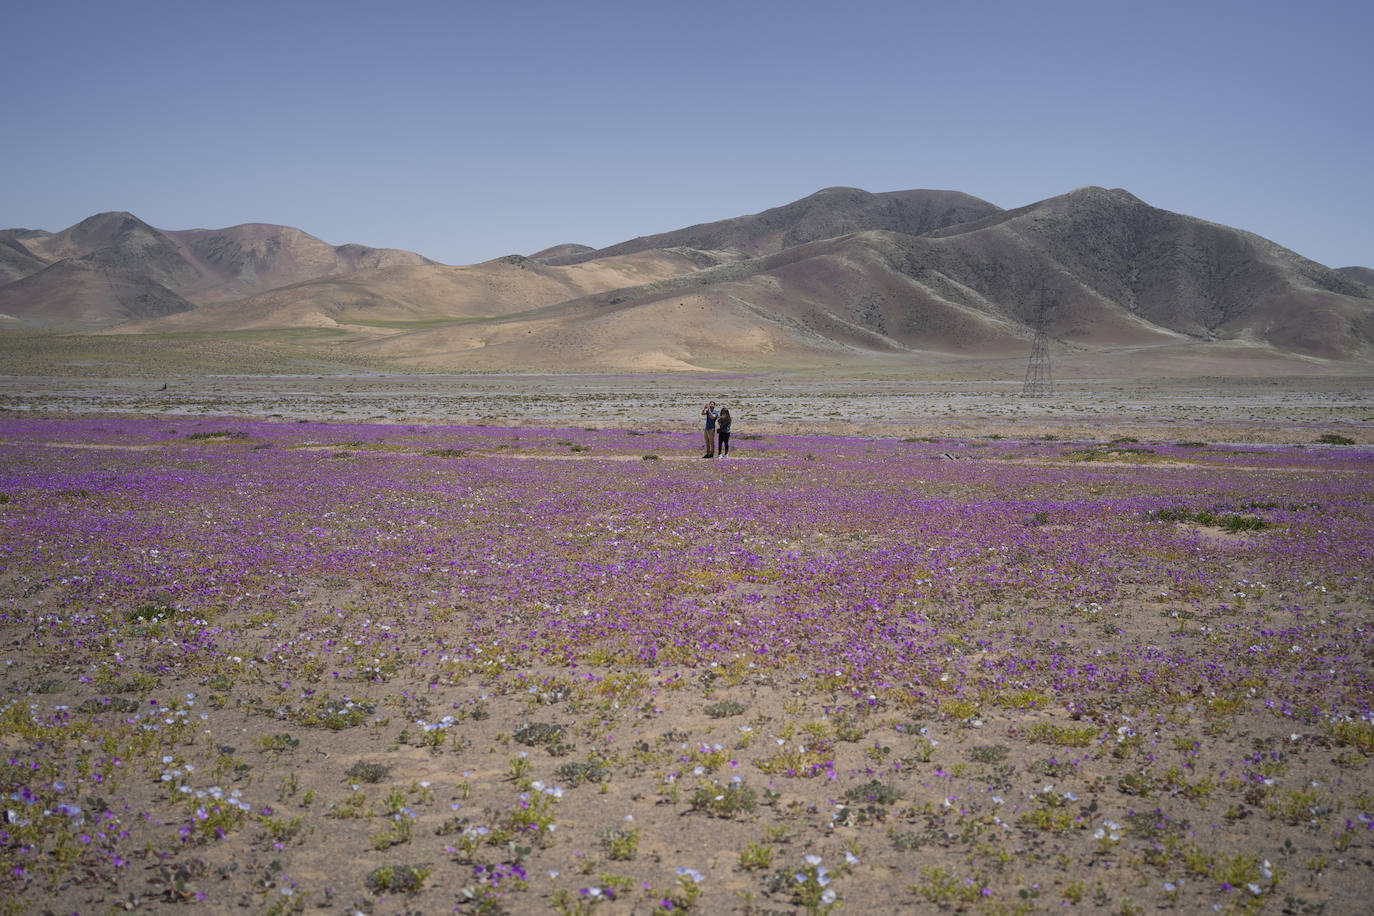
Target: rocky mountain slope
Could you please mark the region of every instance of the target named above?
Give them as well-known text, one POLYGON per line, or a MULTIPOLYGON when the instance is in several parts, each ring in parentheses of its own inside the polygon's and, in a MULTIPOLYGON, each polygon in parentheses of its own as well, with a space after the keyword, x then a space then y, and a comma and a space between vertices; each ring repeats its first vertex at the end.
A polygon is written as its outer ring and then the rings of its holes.
POLYGON ((1374 288, 1374 268, 1355 266, 1349 266, 1336 269, 1338 272, 1367 286, 1374 288))
POLYGON ((373 363, 419 369, 656 370, 858 364, 884 354, 1009 354, 1023 352, 1038 325, 1067 347, 1094 349, 1218 346, 1295 359, 1374 360, 1374 291, 1359 268, 1329 269, 1256 235, 1150 206, 1124 190, 1089 187, 1008 211, 958 192, 917 190, 878 194, 836 187, 770 211, 638 238, 597 250, 571 244, 465 267, 439 265, 407 252, 328 245, 298 230, 262 225, 163 233, 126 214, 103 214, 57 234, 12 230, 0 235, 0 279, 25 274, 0 286, 0 313, 32 323, 107 325, 117 334, 328 329, 333 352, 373 363))
POLYGON ((704 265, 772 254, 797 245, 863 230, 887 230, 915 235, 985 217, 1001 211, 997 206, 958 191, 914 190, 874 194, 857 188, 829 188, 794 202, 756 214, 728 219, 630 240, 598 250, 587 250, 548 258, 549 263, 571 263, 647 250, 686 249, 705 254, 704 265))
POLYGON ((23 243, 23 237, 44 234, 21 230, 0 230, 0 287, 42 270, 48 263, 32 253, 23 243))
MULTIPOLYGON (((730 262, 639 287, 621 289, 509 317, 510 329, 493 326, 481 349, 515 335, 526 349, 545 339, 546 356, 588 360, 620 340, 626 353, 645 348, 684 362, 780 361, 825 359, 851 351, 1011 352, 1022 349, 1040 320, 1054 337, 1080 347, 1134 347, 1230 340, 1318 359, 1367 358, 1374 340, 1374 293, 1355 281, 1254 235, 1151 207, 1124 191, 1086 188, 1032 205, 916 235, 886 230, 869 230, 788 247, 767 256, 730 262)), ((455 341, 435 328, 433 346, 411 339, 417 353, 452 353, 455 341)))

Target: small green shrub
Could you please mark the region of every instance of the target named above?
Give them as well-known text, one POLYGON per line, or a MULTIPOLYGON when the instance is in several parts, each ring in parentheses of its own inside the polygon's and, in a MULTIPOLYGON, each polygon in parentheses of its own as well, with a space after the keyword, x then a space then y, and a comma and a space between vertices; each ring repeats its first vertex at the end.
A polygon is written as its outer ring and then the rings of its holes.
POLYGON ((946 869, 934 866, 928 866, 922 869, 921 882, 910 886, 911 890, 942 909, 951 908, 963 909, 978 901, 982 890, 978 883, 959 876, 955 873, 946 869))
POLYGON ((1219 521, 1219 527, 1226 531, 1233 533, 1244 531, 1261 530, 1267 528, 1268 524, 1261 519, 1253 516, 1246 516, 1229 514, 1222 517, 1219 521))
POLYGON ((556 772, 559 778, 573 786, 583 783, 598 783, 604 780, 609 774, 609 770, 603 762, 594 759, 586 762, 572 762, 564 764, 557 768, 556 772))
POLYGON ((265 751, 279 753, 289 750, 294 750, 299 744, 299 740, 287 733, 279 733, 274 735, 261 736, 258 740, 259 746, 265 751))
POLYGON ((91 698, 78 705, 77 711, 82 713, 95 714, 108 712, 124 715, 135 713, 141 709, 142 705, 136 701, 118 696, 106 698, 91 698))
POLYGON ((305 727, 324 728, 336 731, 361 725, 375 712, 375 705, 369 702, 356 702, 346 698, 341 701, 332 699, 328 694, 310 698, 309 703, 287 709, 284 716, 305 727))
POLYGON ((915 850, 931 843, 937 843, 945 839, 945 833, 932 829, 928 829, 920 832, 906 832, 892 835, 892 842, 895 849, 904 852, 915 850))
POLYGON ((384 832, 369 835, 369 839, 374 849, 379 851, 408 842, 413 838, 413 823, 411 819, 402 816, 394 815, 390 827, 384 832))
POLYGON ((129 610, 124 613, 124 620, 131 623, 138 622, 148 623, 169 620, 176 615, 176 609, 166 604, 145 604, 129 610))
POLYGON ((1191 522, 1207 527, 1215 527, 1234 534, 1241 531, 1261 530, 1268 527, 1268 523, 1256 516, 1242 515, 1232 513, 1218 514, 1209 510, 1192 510, 1177 508, 1167 508, 1155 511, 1152 516, 1162 521, 1175 522, 1191 522))
POLYGON ((526 723, 515 730, 512 736, 517 743, 528 746, 552 745, 559 742, 565 732, 564 727, 556 724, 540 723, 526 723))
POLYGON ((766 869, 771 865, 776 852, 774 848, 767 845, 752 842, 740 853, 738 861, 739 867, 747 871, 766 869))
POLYGON ((900 791, 893 786, 874 779, 863 785, 852 787, 844 792, 844 798, 852 803, 870 802, 880 804, 892 804, 901 797, 900 791))
POLYGON ((1144 457, 1156 454, 1154 450, 1146 447, 1125 445, 1113 446, 1094 446, 1070 451, 1064 454, 1069 460, 1088 462, 1106 460, 1128 456, 1144 457))
POLYGON ((1085 829, 1086 823, 1084 819, 1072 811, 1057 807, 1041 805, 1024 812, 1018 820, 1023 824, 1042 831, 1054 833, 1064 833, 1074 829, 1085 829))
POLYGON ((423 865, 388 865, 376 868, 366 876, 365 886, 374 893, 391 893, 396 892, 411 895, 418 893, 431 873, 431 867, 423 865))
POLYGON ((1010 749, 1004 745, 994 745, 990 746, 976 746, 970 750, 970 756, 975 762, 992 764, 1000 762, 1006 757, 1010 749))
POLYGON ((268 833, 275 842, 286 843, 298 837, 304 829, 303 817, 299 816, 288 820, 281 818, 264 817, 262 821, 268 833))
POLYGON ((1374 756, 1374 723, 1363 721, 1351 720, 1330 723, 1326 729, 1329 736, 1339 742, 1353 746, 1366 756, 1374 756))
POLYGON ((837 740, 849 743, 856 743, 864 738, 867 731, 857 719, 847 716, 839 716, 834 719, 833 724, 834 733, 837 740))
POLYGON ((242 431, 220 430, 209 432, 193 433, 186 436, 187 440, 204 440, 221 438, 238 439, 242 439, 247 438, 247 433, 242 431))
POLYGON ((950 697, 940 701, 940 710, 957 721, 968 721, 978 716, 981 710, 981 704, 974 698, 950 697))
POLYGON ((1047 707, 1053 701, 1053 697, 1041 691, 1029 689, 1017 689, 995 694, 992 699, 993 704, 1003 708, 1023 710, 1047 707))
POLYGON ((602 844, 605 848, 609 859, 617 861, 627 861, 635 858, 640 835, 638 829, 627 827, 607 829, 600 834, 602 844))
POLYGON ((1051 744, 1066 747, 1089 747, 1099 732, 1092 726, 1077 727, 1056 725, 1051 723, 1037 723, 1026 729, 1025 735, 1028 741, 1051 744))
POLYGON ((757 794, 753 789, 740 783, 734 783, 724 786, 716 782, 711 785, 698 787, 690 800, 691 810, 703 810, 715 817, 728 819, 754 811, 757 806, 757 794))
POLYGON ((390 766, 372 762, 358 761, 349 768, 345 773, 353 782, 372 784, 378 783, 388 775, 391 770, 390 766))

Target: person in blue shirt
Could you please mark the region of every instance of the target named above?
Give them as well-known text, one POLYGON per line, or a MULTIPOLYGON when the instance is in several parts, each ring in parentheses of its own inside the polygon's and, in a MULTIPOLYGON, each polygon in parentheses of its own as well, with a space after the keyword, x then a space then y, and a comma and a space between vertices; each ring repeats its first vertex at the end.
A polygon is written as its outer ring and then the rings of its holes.
POLYGON ((705 418, 705 427, 704 436, 706 451, 702 458, 713 458, 715 451, 715 433, 718 414, 716 410, 716 405, 715 401, 711 401, 702 409, 701 413, 705 418))

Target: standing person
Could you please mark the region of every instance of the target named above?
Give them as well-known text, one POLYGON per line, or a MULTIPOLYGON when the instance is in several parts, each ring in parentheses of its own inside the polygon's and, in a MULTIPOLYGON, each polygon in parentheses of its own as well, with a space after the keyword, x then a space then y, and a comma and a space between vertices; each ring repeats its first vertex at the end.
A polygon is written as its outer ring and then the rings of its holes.
POLYGON ((717 423, 717 457, 725 457, 728 453, 732 419, 729 409, 722 407, 719 413, 717 423))
POLYGON ((702 409, 701 413, 705 418, 705 425, 704 438, 707 453, 701 457, 706 458, 714 458, 715 444, 715 434, 718 414, 715 401, 711 401, 702 409))

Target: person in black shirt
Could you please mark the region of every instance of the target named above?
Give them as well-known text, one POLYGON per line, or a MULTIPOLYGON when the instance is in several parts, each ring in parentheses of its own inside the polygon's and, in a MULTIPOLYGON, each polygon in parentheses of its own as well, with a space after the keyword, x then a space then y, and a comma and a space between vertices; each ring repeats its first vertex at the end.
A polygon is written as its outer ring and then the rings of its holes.
POLYGON ((729 450, 729 444, 732 419, 728 408, 722 408, 718 415, 716 432, 718 457, 725 457, 729 450))

